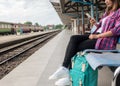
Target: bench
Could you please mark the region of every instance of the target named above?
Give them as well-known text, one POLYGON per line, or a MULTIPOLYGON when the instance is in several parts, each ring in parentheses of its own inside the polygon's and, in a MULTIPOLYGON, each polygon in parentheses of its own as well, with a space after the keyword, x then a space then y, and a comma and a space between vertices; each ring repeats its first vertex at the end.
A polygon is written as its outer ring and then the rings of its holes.
MULTIPOLYGON (((113 74, 115 70, 119 65, 120 67, 120 49, 119 48, 115 50, 101 50, 91 49, 87 49, 83 52, 84 53, 82 54, 87 53, 86 59, 91 66, 95 71, 96 68, 100 69, 105 66, 107 66, 112 70, 113 74)), ((116 85, 115 85, 116 79, 113 79, 114 85, 111 86, 118 86, 116 85)), ((119 37, 118 44, 119 46, 120 43, 120 39, 119 37)))

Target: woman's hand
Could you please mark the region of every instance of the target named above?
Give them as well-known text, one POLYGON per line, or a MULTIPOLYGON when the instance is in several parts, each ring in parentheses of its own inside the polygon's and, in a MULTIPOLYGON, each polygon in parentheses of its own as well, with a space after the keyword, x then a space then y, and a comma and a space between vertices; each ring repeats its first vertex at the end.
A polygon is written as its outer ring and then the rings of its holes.
POLYGON ((100 38, 99 34, 91 34, 90 36, 89 34, 89 39, 96 39, 100 38))
POLYGON ((100 38, 109 37, 113 36, 113 33, 110 31, 105 32, 100 34, 93 34, 89 35, 89 39, 96 39, 100 38))
POLYGON ((91 18, 90 21, 91 25, 94 25, 96 22, 97 21, 93 18, 91 18))

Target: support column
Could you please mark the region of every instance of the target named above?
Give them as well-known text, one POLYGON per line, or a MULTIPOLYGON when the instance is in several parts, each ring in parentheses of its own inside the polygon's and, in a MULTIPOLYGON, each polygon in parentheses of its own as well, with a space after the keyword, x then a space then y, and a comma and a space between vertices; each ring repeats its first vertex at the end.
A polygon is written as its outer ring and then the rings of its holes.
POLYGON ((96 20, 98 23, 98 15, 99 17, 98 12, 98 0, 96 0, 96 20))
POLYGON ((85 34, 85 30, 84 21, 84 7, 82 5, 82 34, 85 34))
POLYGON ((72 21, 71 24, 72 32, 74 32, 74 21, 72 21))
MULTIPOLYGON (((91 15, 94 19, 94 5, 92 3, 91 8, 91 15)), ((93 0, 90 1, 93 3, 93 0)))
POLYGON ((77 26, 78 34, 81 34, 82 31, 80 25, 80 19, 81 18, 77 17, 77 26))
POLYGON ((77 23, 77 19, 71 19, 73 22, 73 32, 74 34, 78 34, 78 30, 77 23))

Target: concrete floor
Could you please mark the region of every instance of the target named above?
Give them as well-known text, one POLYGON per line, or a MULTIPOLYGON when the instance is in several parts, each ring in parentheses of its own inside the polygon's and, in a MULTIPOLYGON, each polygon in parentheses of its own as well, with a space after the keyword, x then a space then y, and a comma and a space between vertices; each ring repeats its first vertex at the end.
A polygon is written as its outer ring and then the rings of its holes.
MULTIPOLYGON (((54 86, 54 82, 57 80, 48 80, 48 78, 57 68, 61 66, 62 62, 63 61, 66 48, 67 45, 71 35, 72 35, 72 32, 67 30, 63 30, 62 32, 55 37, 49 42, 37 51, 32 55, 25 61, 16 68, 1 80, 0 81, 0 86, 54 86)), ((110 86, 113 77, 113 73, 107 68, 109 67, 103 67, 99 72, 98 86, 110 86)))

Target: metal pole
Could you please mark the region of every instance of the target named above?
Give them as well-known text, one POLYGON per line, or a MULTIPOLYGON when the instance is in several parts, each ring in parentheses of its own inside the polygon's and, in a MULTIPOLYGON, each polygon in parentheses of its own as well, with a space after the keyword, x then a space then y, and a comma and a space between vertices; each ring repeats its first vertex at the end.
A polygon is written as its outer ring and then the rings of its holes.
MULTIPOLYGON (((94 19, 94 6, 95 5, 91 4, 91 15, 94 19)), ((91 0, 91 3, 94 3, 93 0, 91 0)))
POLYGON ((96 20, 98 23, 98 15, 99 17, 98 12, 98 0, 96 0, 96 20))
POLYGON ((82 34, 86 33, 85 32, 84 23, 84 8, 82 4, 82 34))

